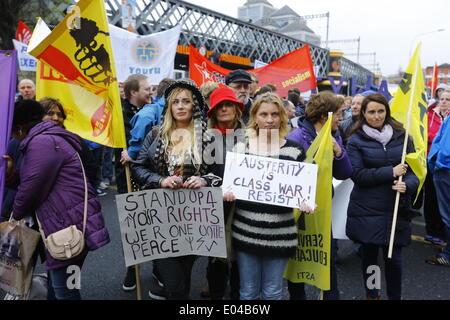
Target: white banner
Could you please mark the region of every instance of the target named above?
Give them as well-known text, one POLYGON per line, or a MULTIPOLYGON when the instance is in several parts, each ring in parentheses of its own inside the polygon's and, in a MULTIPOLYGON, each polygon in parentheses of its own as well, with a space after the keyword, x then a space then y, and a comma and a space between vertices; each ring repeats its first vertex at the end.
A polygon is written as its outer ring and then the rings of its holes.
POLYGON ((21 71, 32 71, 36 72, 37 61, 36 58, 27 53, 27 45, 14 39, 11 41, 13 41, 15 49, 18 53, 18 64, 20 68, 21 71))
POLYGON ((142 74, 148 76, 152 85, 157 85, 164 78, 174 78, 174 62, 181 29, 181 24, 169 30, 149 35, 142 36, 111 25, 109 25, 117 76, 119 82, 124 82, 131 74, 142 74))
POLYGON ((224 193, 231 191, 237 199, 249 201, 293 208, 298 208, 304 202, 313 209, 315 206, 315 201, 317 178, 318 166, 313 164, 262 157, 237 153, 227 152, 226 164, 222 189, 224 193))
POLYGON ((334 193, 333 201, 332 218, 333 239, 349 240, 346 234, 347 211, 351 193, 353 189, 354 184, 352 180, 348 179, 344 181, 333 179, 334 193))
POLYGON ((118 195, 116 199, 125 261, 127 267, 156 259, 189 255, 196 255, 226 258, 226 248, 222 192, 220 188, 202 188, 193 190, 185 189, 176 190, 158 189, 118 195))

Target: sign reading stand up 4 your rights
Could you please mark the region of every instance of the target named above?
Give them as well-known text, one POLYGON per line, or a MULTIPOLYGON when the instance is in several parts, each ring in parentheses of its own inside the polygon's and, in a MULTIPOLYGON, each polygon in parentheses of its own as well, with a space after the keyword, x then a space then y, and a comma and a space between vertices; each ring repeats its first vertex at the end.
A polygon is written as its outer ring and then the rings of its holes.
POLYGON ((316 164, 311 164, 250 155, 238 153, 227 152, 224 180, 222 187, 224 193, 231 191, 237 199, 280 206, 295 208, 299 208, 302 203, 306 203, 311 208, 315 208, 315 199, 318 168, 316 164))

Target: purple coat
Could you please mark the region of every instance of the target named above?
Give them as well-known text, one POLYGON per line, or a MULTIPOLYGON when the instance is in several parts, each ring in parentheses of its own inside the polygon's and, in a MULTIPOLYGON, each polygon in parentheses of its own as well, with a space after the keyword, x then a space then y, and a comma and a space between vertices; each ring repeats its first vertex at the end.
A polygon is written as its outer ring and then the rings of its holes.
MULTIPOLYGON (((14 219, 19 220, 34 213, 39 217, 45 236, 75 224, 80 231, 83 227, 84 195, 85 195, 84 180, 80 161, 77 154, 81 149, 79 139, 73 134, 61 128, 51 121, 45 121, 32 128, 26 138, 21 144, 20 148, 23 154, 22 164, 20 170, 20 183, 14 204, 14 219)), ((84 259, 88 251, 97 249, 105 245, 110 241, 101 210, 101 206, 91 185, 88 182, 88 217, 86 227, 84 252, 74 259, 63 261, 55 260, 46 252, 46 269, 51 270, 67 266, 84 259)))
MULTIPOLYGON (((352 173, 352 167, 350 159, 347 152, 343 146, 342 139, 340 136, 339 131, 335 131, 333 135, 337 142, 339 144, 343 151, 342 155, 338 158, 335 157, 333 163, 333 177, 339 180, 345 180, 351 177, 352 173)), ((295 142, 303 146, 304 150, 308 150, 317 135, 316 131, 312 123, 307 120, 303 120, 303 122, 299 123, 299 128, 295 130, 285 138, 295 142)))

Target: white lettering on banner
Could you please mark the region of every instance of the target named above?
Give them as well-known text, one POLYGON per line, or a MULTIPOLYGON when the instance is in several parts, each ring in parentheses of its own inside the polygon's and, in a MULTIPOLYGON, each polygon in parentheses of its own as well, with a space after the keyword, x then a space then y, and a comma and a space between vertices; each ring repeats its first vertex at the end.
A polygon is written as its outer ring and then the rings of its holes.
POLYGON ((311 164, 256 156, 237 153, 227 152, 224 180, 222 187, 224 193, 231 191, 237 199, 282 206, 294 208, 299 208, 302 203, 305 203, 312 208, 315 206, 315 201, 317 177, 318 168, 316 164, 311 164))
POLYGON ((119 195, 116 197, 125 261, 127 267, 156 259, 188 255, 199 255, 226 258, 226 250, 222 192, 220 188, 203 188, 194 190, 186 189, 173 190, 165 189, 158 189, 119 195))

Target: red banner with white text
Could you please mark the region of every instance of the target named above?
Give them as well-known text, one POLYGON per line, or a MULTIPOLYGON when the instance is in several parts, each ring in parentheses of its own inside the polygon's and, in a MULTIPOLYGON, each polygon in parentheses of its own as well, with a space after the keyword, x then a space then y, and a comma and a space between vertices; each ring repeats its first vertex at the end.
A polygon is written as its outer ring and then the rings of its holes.
MULTIPOLYGON (((277 88, 277 93, 282 97, 286 97, 290 88, 297 88, 302 92, 307 92, 317 87, 316 79, 309 46, 307 45, 281 57, 264 67, 246 71, 256 73, 259 79, 259 86, 263 86, 267 84, 274 84, 277 88)), ((196 82, 199 87, 205 82, 212 81, 219 83, 224 83, 225 75, 232 71, 221 67, 213 63, 200 54, 196 48, 190 45, 189 62, 189 66, 190 78, 196 82)))

